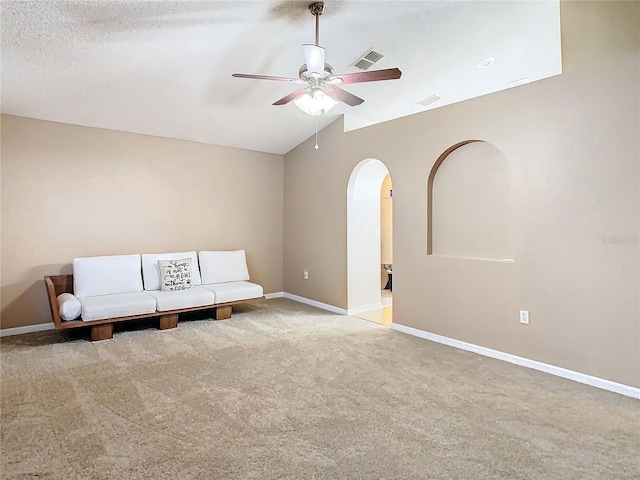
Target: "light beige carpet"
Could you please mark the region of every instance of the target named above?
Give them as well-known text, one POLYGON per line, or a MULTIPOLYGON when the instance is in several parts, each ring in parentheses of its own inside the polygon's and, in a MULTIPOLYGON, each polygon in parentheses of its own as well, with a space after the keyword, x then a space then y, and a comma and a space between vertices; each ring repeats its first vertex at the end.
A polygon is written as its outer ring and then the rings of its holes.
POLYGON ((640 472, 639 401, 541 373, 415 338, 360 319, 337 316, 280 298, 242 306, 229 321, 192 320, 181 322, 176 330, 160 331, 150 328, 117 332, 112 340, 95 343, 53 332, 3 338, 1 346, 2 479, 465 479, 638 479, 640 472))

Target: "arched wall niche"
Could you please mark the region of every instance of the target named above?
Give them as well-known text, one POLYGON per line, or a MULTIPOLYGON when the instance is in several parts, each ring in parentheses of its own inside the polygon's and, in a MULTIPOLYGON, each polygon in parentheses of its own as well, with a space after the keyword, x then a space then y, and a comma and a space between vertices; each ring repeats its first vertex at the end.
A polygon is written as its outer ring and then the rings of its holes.
POLYGON ((448 148, 438 157, 431 170, 427 184, 427 254, 431 255, 482 260, 513 261, 514 256, 513 227, 513 198, 510 162, 500 150, 486 141, 473 139, 460 142, 448 148))

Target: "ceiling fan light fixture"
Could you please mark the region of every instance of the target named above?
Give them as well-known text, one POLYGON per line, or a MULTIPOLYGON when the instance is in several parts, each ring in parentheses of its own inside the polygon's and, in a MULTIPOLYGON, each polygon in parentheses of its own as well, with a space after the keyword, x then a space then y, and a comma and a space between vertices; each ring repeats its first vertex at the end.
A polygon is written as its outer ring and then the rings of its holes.
POLYGON ((296 106, 303 112, 311 116, 320 116, 330 111, 338 102, 330 96, 324 93, 319 87, 310 92, 306 93, 295 100, 296 106))

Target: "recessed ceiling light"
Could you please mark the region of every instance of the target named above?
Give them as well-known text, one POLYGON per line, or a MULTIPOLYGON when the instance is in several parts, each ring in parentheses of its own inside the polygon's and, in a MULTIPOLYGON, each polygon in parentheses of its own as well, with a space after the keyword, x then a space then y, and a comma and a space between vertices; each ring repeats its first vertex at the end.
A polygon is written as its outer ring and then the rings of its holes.
POLYGON ((492 64, 494 61, 495 60, 494 57, 490 56, 482 59, 477 63, 477 68, 485 68, 492 64))

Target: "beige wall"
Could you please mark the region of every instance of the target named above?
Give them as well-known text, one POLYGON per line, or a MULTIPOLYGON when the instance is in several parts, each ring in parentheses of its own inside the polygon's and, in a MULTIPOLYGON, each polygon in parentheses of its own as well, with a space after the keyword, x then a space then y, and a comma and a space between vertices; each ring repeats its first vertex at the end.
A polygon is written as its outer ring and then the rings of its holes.
POLYGON ((312 138, 285 155, 284 290, 346 309, 347 304, 346 269, 346 189, 352 169, 363 158, 376 157, 388 166, 394 185, 394 322, 637 387, 640 387, 639 231, 640 73, 639 45, 640 5, 636 2, 565 2, 561 4, 564 75, 360 130, 343 133, 341 122, 335 122, 319 134, 320 150, 314 150, 312 138), (484 139, 504 153, 512 165, 514 206, 514 264, 426 256, 426 182, 433 163, 447 147, 467 139, 484 139), (519 325, 518 309, 530 310, 531 325, 519 325), (303 281, 299 273, 304 265, 310 268, 310 281, 303 281))
POLYGON ((245 249, 252 280, 263 285, 266 293, 282 291, 283 233, 283 156, 189 142, 76 126, 2 115, 1 214, 2 225, 1 280, 2 329, 51 321, 42 277, 50 274, 71 273, 70 263, 75 257, 99 255, 217 249, 245 249))

